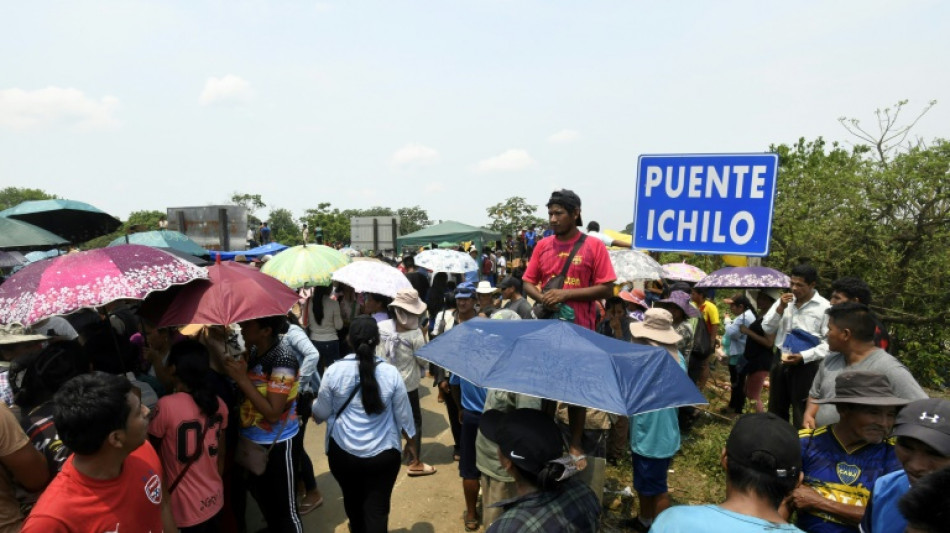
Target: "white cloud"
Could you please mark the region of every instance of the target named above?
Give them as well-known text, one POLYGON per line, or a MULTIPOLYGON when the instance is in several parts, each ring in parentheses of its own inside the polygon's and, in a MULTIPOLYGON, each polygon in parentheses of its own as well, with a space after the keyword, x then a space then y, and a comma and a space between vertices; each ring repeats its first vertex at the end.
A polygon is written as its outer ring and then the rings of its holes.
POLYGON ((434 193, 443 192, 445 189, 445 185, 441 182, 431 182, 425 186, 425 193, 434 193))
POLYGON ((474 167, 474 171, 480 173, 517 171, 532 167, 538 163, 523 149, 510 149, 498 155, 482 160, 474 167))
POLYGON ((203 90, 200 99, 202 105, 223 104, 239 104, 249 102, 253 97, 253 91, 249 83, 241 77, 232 74, 228 74, 220 78, 209 77, 206 82, 203 90))
POLYGON ((575 141, 579 139, 579 134, 576 130, 568 129, 564 129, 548 137, 548 142, 557 144, 561 144, 570 143, 575 141))
POLYGON ((439 161, 439 155, 438 151, 430 147, 417 143, 410 143, 395 151, 392 156, 390 162, 391 166, 399 168, 407 168, 431 165, 439 161))
POLYGON ((105 129, 117 127, 119 122, 114 115, 119 103, 115 97, 107 96, 97 99, 86 96, 83 92, 73 88, 50 87, 29 91, 16 88, 0 90, 0 126, 16 129, 23 129, 53 125, 75 126, 84 129, 105 129))

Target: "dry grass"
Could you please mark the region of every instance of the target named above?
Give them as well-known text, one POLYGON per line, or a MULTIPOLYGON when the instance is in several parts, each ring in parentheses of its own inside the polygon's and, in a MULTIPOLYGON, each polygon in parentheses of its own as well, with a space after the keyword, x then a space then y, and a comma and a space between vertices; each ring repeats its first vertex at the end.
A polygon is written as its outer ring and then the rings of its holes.
MULTIPOLYGON (((673 504, 700 504, 720 502, 725 498, 725 482, 724 473, 720 465, 720 456, 734 419, 719 414, 720 410, 728 404, 729 396, 728 365, 718 364, 704 392, 710 404, 704 408, 704 414, 689 432, 682 436, 681 448, 672 461, 668 482, 673 504)), ((627 486, 632 492, 632 467, 630 459, 626 458, 615 466, 608 464, 605 486, 604 507, 602 518, 603 531, 610 532, 625 531, 617 525, 619 521, 637 515, 635 496, 621 494, 627 486)), ((950 390, 940 390, 924 389, 932 397, 950 399, 950 390)), ((763 401, 767 403, 769 389, 763 389, 763 401)))
MULTIPOLYGON (((681 449, 673 459, 668 481, 674 505, 718 502, 724 499, 724 475, 719 463, 720 455, 731 427, 733 419, 719 414, 719 410, 728 403, 728 366, 718 363, 704 392, 711 404, 704 408, 703 414, 690 431, 682 437, 681 449)), ((636 498, 622 493, 627 486, 632 492, 632 464, 627 457, 616 465, 608 465, 605 486, 604 509, 602 521, 604 531, 622 531, 617 524, 620 520, 637 515, 636 498)))

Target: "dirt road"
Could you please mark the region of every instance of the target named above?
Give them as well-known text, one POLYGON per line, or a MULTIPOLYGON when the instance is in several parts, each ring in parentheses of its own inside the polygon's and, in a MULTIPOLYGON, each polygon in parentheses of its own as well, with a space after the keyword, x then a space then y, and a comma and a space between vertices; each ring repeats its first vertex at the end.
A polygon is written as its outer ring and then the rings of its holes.
MULTIPOLYGON (((427 533, 464 531, 461 517, 464 507, 461 481, 456 463, 452 457, 452 437, 448 424, 444 404, 438 403, 434 388, 427 386, 432 380, 425 378, 420 388, 423 428, 422 459, 439 470, 434 475, 411 478, 406 475, 406 466, 402 468, 393 491, 389 530, 396 532, 427 533)), ((314 464, 318 484, 324 496, 324 505, 302 518, 307 533, 346 533, 348 529, 340 490, 328 467, 324 444, 325 424, 316 425, 311 422, 308 426, 305 447, 314 464)), ((253 531, 264 525, 251 517, 257 513, 248 505, 249 531, 253 531)))

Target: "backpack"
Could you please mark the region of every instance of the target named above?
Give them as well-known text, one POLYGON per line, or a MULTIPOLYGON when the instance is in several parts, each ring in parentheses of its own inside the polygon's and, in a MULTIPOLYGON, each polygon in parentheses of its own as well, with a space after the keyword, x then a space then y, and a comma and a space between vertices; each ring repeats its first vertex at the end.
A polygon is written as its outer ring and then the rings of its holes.
POLYGON ((702 314, 697 321, 694 330, 693 341, 689 357, 698 360, 704 360, 711 356, 715 351, 715 347, 709 333, 706 322, 702 314))
POLYGON ((494 263, 491 259, 489 255, 485 255, 483 260, 482 267, 482 274, 487 275, 491 275, 494 271, 494 263))

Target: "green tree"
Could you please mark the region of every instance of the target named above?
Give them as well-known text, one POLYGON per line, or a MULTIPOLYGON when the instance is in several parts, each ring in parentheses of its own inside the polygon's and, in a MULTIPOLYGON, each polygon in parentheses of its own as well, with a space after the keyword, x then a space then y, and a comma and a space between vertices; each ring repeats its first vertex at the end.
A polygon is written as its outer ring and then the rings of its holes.
POLYGON ((288 209, 278 208, 270 211, 268 218, 269 226, 271 230, 271 236, 274 241, 290 246, 302 244, 302 235, 300 226, 297 224, 292 214, 288 209))
MULTIPOLYGON (((828 283, 842 276, 859 276, 870 285, 874 298, 872 307, 890 328, 893 342, 889 350, 903 360, 922 384, 944 386, 950 371, 950 292, 945 284, 950 261, 950 142, 937 139, 929 147, 922 142, 904 144, 908 131, 896 122, 896 110, 878 111, 881 132, 872 136, 862 129, 860 138, 872 144, 861 144, 848 151, 835 143, 829 146, 822 140, 771 147, 781 158, 773 226, 773 246, 767 264, 786 271, 802 261, 816 265, 820 274, 820 289, 827 289, 828 283)), ((861 123, 849 118, 845 122, 853 129, 861 123)))
POLYGON ((316 228, 321 228, 324 236, 324 243, 343 242, 349 242, 350 236, 350 224, 349 217, 337 208, 331 208, 331 202, 319 203, 316 209, 307 209, 301 220, 307 223, 312 237, 316 228))
POLYGON ((380 206, 376 206, 366 209, 348 209, 341 212, 348 217, 392 216, 400 216, 399 231, 402 236, 403 235, 417 231, 429 224, 428 212, 419 206, 403 207, 396 209, 380 206))
POLYGON ((53 199, 57 198, 56 196, 39 189, 11 187, 7 187, 0 190, 0 211, 13 207, 23 202, 27 201, 53 199))
POLYGON ((268 206, 264 203, 260 194, 255 194, 239 193, 235 191, 230 198, 231 203, 242 206, 246 209, 248 227, 254 229, 258 227, 262 221, 253 214, 258 210, 268 206))
POLYGON ((109 245, 112 241, 129 233, 157 230, 159 229, 159 221, 166 217, 166 212, 155 210, 141 210, 130 213, 129 218, 114 232, 91 240, 81 245, 81 249, 91 249, 105 247, 109 245))
POLYGON ((488 215, 492 220, 489 229, 500 232, 504 238, 508 235, 514 235, 523 228, 546 225, 546 220, 537 216, 538 206, 528 204, 525 198, 516 196, 507 199, 486 209, 488 215))
POLYGON ((400 233, 403 235, 417 231, 427 226, 431 223, 428 216, 427 211, 419 206, 413 206, 411 207, 404 207, 398 208, 396 213, 400 218, 400 233))

